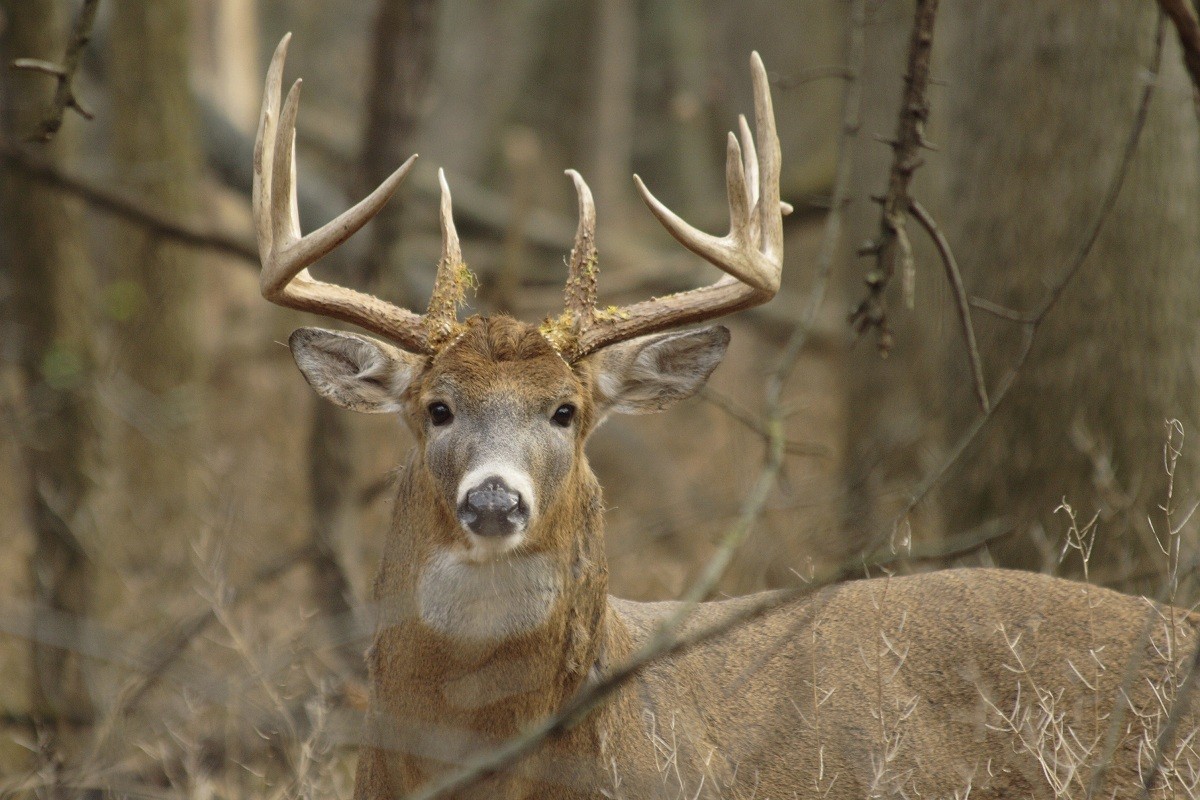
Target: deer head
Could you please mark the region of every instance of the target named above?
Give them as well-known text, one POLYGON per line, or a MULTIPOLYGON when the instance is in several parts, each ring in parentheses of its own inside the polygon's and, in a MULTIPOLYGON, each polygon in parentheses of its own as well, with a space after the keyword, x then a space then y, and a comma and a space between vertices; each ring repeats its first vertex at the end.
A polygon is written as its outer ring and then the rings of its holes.
POLYGON ((362 293, 313 279, 306 268, 345 240, 377 213, 412 167, 414 155, 369 196, 321 229, 302 237, 297 216, 294 143, 300 81, 280 104, 283 65, 289 39, 283 38, 270 64, 255 154, 254 210, 262 262, 261 286, 264 297, 277 304, 351 322, 383 338, 311 328, 296 330, 289 343, 301 372, 317 392, 342 407, 368 413, 400 413, 418 439, 418 468, 436 500, 436 522, 429 534, 472 560, 492 559, 516 550, 540 551, 572 528, 569 500, 582 482, 593 482, 582 449, 589 434, 608 414, 657 412, 693 394, 719 364, 730 336, 723 326, 678 332, 674 329, 763 303, 775 294, 781 278, 783 204, 779 200, 779 150, 766 74, 758 54, 751 56, 758 136, 740 119, 740 137, 729 134, 726 171, 732 230, 722 238, 696 231, 657 200, 635 175, 638 191, 657 218, 685 246, 728 274, 713 285, 616 309, 598 309, 594 203, 581 175, 568 169, 578 194, 579 224, 570 260, 563 313, 536 326, 503 317, 457 320, 465 273, 446 180, 440 171, 442 248, 433 297, 422 315, 362 293))

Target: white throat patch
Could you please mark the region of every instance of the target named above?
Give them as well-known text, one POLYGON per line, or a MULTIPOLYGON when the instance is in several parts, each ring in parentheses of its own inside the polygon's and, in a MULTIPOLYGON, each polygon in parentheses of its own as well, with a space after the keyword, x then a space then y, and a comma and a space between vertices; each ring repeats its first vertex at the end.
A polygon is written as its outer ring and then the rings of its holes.
POLYGON ((474 642, 498 641, 530 631, 545 623, 562 588, 555 565, 546 554, 516 554, 482 562, 470 561, 465 555, 442 550, 438 552, 425 564, 418 582, 417 592, 420 620, 427 626, 449 637, 474 642))

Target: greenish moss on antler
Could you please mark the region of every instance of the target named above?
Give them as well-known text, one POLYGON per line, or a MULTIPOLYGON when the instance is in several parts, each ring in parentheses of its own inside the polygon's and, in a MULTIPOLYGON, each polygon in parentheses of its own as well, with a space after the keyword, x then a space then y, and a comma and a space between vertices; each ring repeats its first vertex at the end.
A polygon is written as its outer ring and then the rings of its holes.
POLYGON ((570 360, 578 345, 578 335, 575 316, 565 310, 556 317, 548 317, 539 325, 539 331, 564 358, 570 360))
POLYGON ((426 315, 423 320, 430 346, 436 349, 463 331, 463 324, 457 320, 458 309, 464 305, 467 290, 477 291, 479 284, 478 278, 465 263, 460 261, 456 264, 438 263, 438 276, 426 315))

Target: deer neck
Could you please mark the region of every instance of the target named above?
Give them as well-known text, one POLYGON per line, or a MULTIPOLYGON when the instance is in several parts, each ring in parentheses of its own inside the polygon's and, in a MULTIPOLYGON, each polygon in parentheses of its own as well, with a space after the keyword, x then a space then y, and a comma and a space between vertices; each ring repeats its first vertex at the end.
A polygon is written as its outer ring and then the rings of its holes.
POLYGON ((462 539, 457 522, 437 499, 431 477, 414 457, 403 474, 396 501, 395 520, 375 588, 382 615, 371 659, 377 700, 396 717, 436 720, 493 737, 512 736, 532 721, 554 712, 581 687, 604 654, 607 610, 607 567, 604 555, 600 489, 584 461, 562 501, 541 516, 527 550, 480 563, 469 561, 454 543, 462 539))

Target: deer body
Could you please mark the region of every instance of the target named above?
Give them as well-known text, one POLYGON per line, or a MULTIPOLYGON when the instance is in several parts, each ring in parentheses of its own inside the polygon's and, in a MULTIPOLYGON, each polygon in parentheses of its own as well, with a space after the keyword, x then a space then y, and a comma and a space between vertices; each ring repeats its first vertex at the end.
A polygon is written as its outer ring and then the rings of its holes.
MULTIPOLYGON (((1041 769, 1057 745, 1041 727, 1056 714, 1069 735, 1100 750, 1130 664, 1136 672, 1129 695, 1138 709, 1153 708, 1153 689, 1168 686, 1179 665, 1164 658, 1166 616, 1145 600, 1037 574, 975 569, 861 581, 828 588, 650 666, 567 734, 460 795, 495 798, 731 798, 813 796, 856 798, 903 792, 946 798, 971 788, 971 797, 1053 796, 1041 769)), ((382 617, 370 658, 374 694, 355 796, 363 798, 403 797, 553 714, 612 666, 624 663, 678 607, 676 603, 637 603, 607 596, 600 490, 584 459, 567 480, 558 507, 549 509, 531 538, 551 545, 513 561, 472 563, 447 556, 461 530, 424 461, 415 453, 405 468, 396 500, 396 517, 376 586, 382 617), (432 590, 453 597, 453 622, 429 599, 432 590)), ((1141 721, 1132 715, 1117 744, 1104 787, 1134 789, 1150 758, 1141 721)), ((685 637, 764 600, 756 596, 699 605, 679 635, 685 637)), ((1197 621, 1181 611, 1174 626, 1177 660, 1189 652, 1197 621)), ((475 323, 463 346, 518 322, 475 323)), ((1078 755, 1078 779, 1084 787, 1097 756, 1078 755)))
MULTIPOLYGON (((412 166, 412 158, 369 197, 318 231, 301 237, 295 211, 294 131, 299 87, 280 100, 286 37, 271 60, 255 156, 254 207, 263 266, 261 290, 272 302, 358 324, 386 340, 306 327, 288 341, 298 366, 313 389, 346 409, 399 415, 417 441, 400 478, 393 523, 375 589, 381 615, 370 655, 372 694, 356 786, 360 800, 407 796, 557 713, 644 649, 678 607, 669 603, 638 604, 608 597, 600 489, 584 455, 587 439, 609 414, 658 412, 695 393, 721 361, 730 337, 724 327, 672 330, 767 301, 780 285, 784 204, 779 201, 779 153, 765 68, 753 55, 756 133, 742 120, 726 151, 731 232, 720 239, 694 230, 637 184, 652 212, 680 242, 728 274, 710 286, 601 312, 596 302, 595 212, 587 185, 574 173, 580 216, 562 315, 535 326, 504 317, 456 319, 464 268, 446 184, 441 178, 443 249, 430 306, 424 315, 313 278, 306 269, 375 214, 412 166)), ((690 644, 648 664, 574 725, 458 792, 459 798, 535 798, 1054 797, 1131 795, 1161 764, 1156 793, 1191 792, 1200 781, 1187 674, 1197 620, 1184 612, 1077 583, 996 570, 963 570, 838 585, 796 600, 767 595, 699 605, 673 635, 690 644), (691 642, 688 636, 752 611, 766 599, 773 608, 729 627, 723 635, 691 642)))

